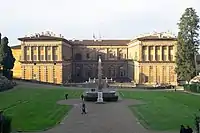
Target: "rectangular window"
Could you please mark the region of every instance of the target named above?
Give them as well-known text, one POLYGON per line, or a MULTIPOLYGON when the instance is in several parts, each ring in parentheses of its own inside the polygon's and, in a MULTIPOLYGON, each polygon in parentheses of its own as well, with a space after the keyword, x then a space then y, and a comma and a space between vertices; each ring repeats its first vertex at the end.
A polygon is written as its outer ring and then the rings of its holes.
POLYGON ((57 55, 54 55, 54 60, 58 60, 58 59, 57 55))
POLYGON ((152 61, 153 59, 153 55, 150 55, 150 56, 149 60, 152 61))
POLYGON ((56 45, 54 48, 54 51, 58 50, 57 49, 56 45))
POLYGON ((127 54, 124 54, 125 60, 127 58, 126 55, 127 54))
POLYGON ((39 47, 39 49, 41 52, 44 48, 43 47, 39 47))
POLYGON ((87 53, 86 56, 87 59, 91 58, 90 57, 89 53, 87 53))
POLYGON ((147 46, 143 46, 143 50, 146 51, 147 50, 147 46))
POLYGON ((34 45, 33 50, 36 50, 36 47, 34 45))
POLYGON ((30 56, 28 55, 26 55, 26 60, 30 60, 30 56))
POLYGON ((173 61, 173 55, 170 55, 169 58, 170 61, 173 61))
POLYGON ((147 59, 147 55, 143 54, 143 61, 146 61, 147 59))
POLYGON ((170 46, 169 49, 171 51, 173 51, 173 46, 170 46))
POLYGON ((47 58, 47 60, 51 60, 51 55, 48 55, 47 58))
POLYGON ((33 55, 33 60, 37 60, 37 56, 35 55, 33 55))
POLYGON ((44 60, 44 55, 40 55, 40 60, 44 60))
POLYGON ((153 51, 153 46, 150 46, 149 49, 151 51, 153 51))
POLYGON ((163 55, 163 61, 166 61, 167 59, 167 55, 163 55))
POLYGON ((157 59, 155 60, 159 61, 160 59, 160 55, 156 55, 157 59))
POLYGON ((114 53, 110 53, 109 56, 110 58, 114 58, 114 53))
POLYGON ((48 50, 50 50, 52 48, 48 46, 47 49, 48 50))

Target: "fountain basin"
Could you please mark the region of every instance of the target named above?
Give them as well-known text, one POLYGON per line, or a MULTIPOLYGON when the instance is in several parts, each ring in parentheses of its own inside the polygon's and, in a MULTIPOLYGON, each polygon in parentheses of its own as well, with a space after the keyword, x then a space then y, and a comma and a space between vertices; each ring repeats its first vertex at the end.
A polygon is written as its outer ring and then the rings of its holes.
MULTIPOLYGON (((101 93, 103 93, 103 101, 108 102, 114 102, 118 101, 118 94, 117 96, 116 91, 105 91, 105 90, 101 93)), ((94 90, 90 91, 87 91, 83 94, 84 98, 85 101, 89 101, 96 102, 98 98, 98 91, 94 90)))

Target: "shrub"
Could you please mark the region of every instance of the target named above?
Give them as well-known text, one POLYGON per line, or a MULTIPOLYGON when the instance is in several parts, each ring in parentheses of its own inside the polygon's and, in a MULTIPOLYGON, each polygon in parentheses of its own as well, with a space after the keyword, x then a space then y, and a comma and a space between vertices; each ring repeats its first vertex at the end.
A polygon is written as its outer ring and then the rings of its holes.
POLYGON ((184 86, 184 90, 186 91, 197 92, 195 93, 200 93, 200 84, 185 84, 184 86))
POLYGON ((2 133, 10 133, 11 131, 11 125, 12 119, 11 118, 7 116, 3 116, 3 120, 1 121, 0 122, 0 131, 2 131, 2 133), (2 126, 2 124, 3 124, 3 125, 2 126))
POLYGON ((15 85, 16 87, 16 82, 12 81, 13 80, 8 80, 6 77, 2 76, 0 76, 0 91, 2 91, 10 89, 14 87, 15 85))

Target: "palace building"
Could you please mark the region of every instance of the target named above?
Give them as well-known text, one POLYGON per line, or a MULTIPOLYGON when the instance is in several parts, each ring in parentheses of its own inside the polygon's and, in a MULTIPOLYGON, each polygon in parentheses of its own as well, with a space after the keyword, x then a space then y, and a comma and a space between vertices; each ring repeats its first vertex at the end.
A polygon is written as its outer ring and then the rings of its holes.
POLYGON ((111 78, 119 82, 128 82, 133 81, 139 84, 145 84, 168 83, 176 85, 177 83, 177 76, 174 70, 175 66, 176 41, 176 37, 167 33, 156 33, 140 36, 132 40, 68 40, 61 36, 57 37, 53 33, 47 32, 48 33, 37 34, 33 36, 18 38, 21 42, 20 45, 12 47, 13 54, 16 59, 15 65, 13 71, 13 77, 28 80, 34 80, 58 84, 62 84, 68 82, 82 82, 87 80, 90 78, 97 78, 97 61, 99 56, 101 57, 103 69, 103 78, 111 78))

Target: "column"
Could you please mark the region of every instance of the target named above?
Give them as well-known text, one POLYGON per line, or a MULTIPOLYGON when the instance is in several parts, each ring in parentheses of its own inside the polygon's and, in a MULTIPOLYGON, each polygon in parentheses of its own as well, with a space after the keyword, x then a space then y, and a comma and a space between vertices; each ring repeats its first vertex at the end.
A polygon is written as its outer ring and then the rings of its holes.
POLYGON ((41 73, 40 69, 41 69, 39 65, 38 68, 38 81, 41 81, 41 73))
POLYGON ((171 67, 170 66, 166 68, 168 69, 167 73, 168 71, 168 78, 167 76, 168 82, 169 84, 170 82, 171 75, 170 72, 171 70, 170 69, 171 67))
POLYGON ((160 46, 160 61, 163 61, 163 46, 160 46))
POLYGON ((109 48, 107 48, 106 60, 110 59, 109 58, 109 48))
POLYGON ((139 55, 138 53, 139 57, 139 61, 143 61, 143 48, 140 44, 139 46, 139 55))
POLYGON ((57 60, 62 61, 62 52, 61 51, 63 50, 61 50, 63 46, 62 45, 58 45, 57 48, 57 53, 56 53, 58 57, 57 56, 57 60))
POLYGON ((163 70, 163 66, 161 66, 160 69, 160 83, 163 83, 163 77, 164 75, 163 70))
POLYGON ((30 51, 30 59, 28 60, 32 61, 32 46, 29 46, 29 51, 30 49, 29 53, 30 51))
POLYGON ((26 46, 22 45, 21 46, 22 50, 21 55, 21 59, 20 60, 24 61, 25 59, 25 55, 27 54, 25 54, 27 50, 27 48, 25 52, 24 47, 26 46))
POLYGON ((54 59, 54 49, 53 48, 55 47, 51 46, 51 61, 55 60, 54 59))
MULTIPOLYGON (((31 66, 31 78, 32 80, 35 73, 33 66, 31 66)), ((37 75, 36 76, 37 78, 37 75)), ((34 76, 34 78, 35 78, 35 77, 34 76)))
POLYGON ((46 46, 44 46, 44 61, 46 61, 47 57, 47 53, 46 46))
POLYGON ((52 76, 51 80, 52 78, 52 83, 54 83, 54 76, 55 78, 54 73, 54 66, 51 67, 52 71, 50 72, 52 72, 51 76, 52 76))
POLYGON ((156 61, 156 46, 153 46, 153 61, 156 61))
POLYGON ((37 53, 36 51, 37 57, 37 59, 35 60, 39 61, 39 56, 40 58, 39 53, 40 55, 39 50, 39 46, 37 46, 36 49, 37 53))
POLYGON ((25 67, 24 66, 20 67, 22 68, 21 75, 22 79, 25 79, 25 67))
POLYGON ((48 67, 46 65, 45 70, 45 82, 49 82, 48 79, 49 74, 48 71, 48 67))
POLYGON ((157 70, 157 66, 155 66, 155 83, 159 82, 158 81, 158 76, 157 78, 158 75, 157 70))
MULTIPOLYGON (((129 58, 128 51, 128 47, 126 50, 127 58, 128 60, 129 58)), ((137 56, 138 56, 138 55, 137 54, 137 56)), ((137 58, 137 60, 138 60, 138 59, 137 58)))
POLYGON ((149 57, 150 53, 149 50, 149 46, 147 46, 147 61, 149 61, 149 57))
POLYGON ((171 54, 173 54, 173 60, 171 61, 175 61, 175 58, 177 50, 177 46, 175 45, 173 45, 173 50, 171 54))
POLYGON ((170 60, 169 57, 170 59, 169 52, 169 46, 165 46, 167 47, 167 53, 166 57, 167 59, 165 60, 169 61, 170 60))

